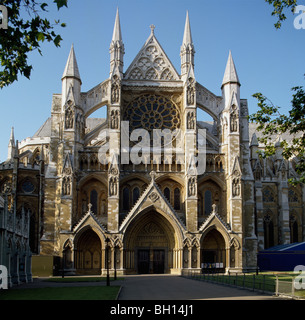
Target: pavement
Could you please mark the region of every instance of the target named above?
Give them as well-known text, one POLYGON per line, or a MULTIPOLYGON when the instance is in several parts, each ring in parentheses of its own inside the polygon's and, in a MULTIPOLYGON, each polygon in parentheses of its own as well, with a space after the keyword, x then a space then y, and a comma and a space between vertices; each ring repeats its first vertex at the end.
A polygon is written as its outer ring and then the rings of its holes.
POLYGON ((124 281, 119 295, 118 300, 277 300, 278 298, 274 296, 250 291, 251 290, 240 289, 227 286, 189 279, 177 276, 167 275, 138 275, 136 276, 127 276, 124 281))
MULTIPOLYGON (((246 289, 242 289, 216 284, 200 281, 193 280, 173 275, 125 275, 123 280, 111 281, 110 285, 121 287, 117 300, 121 301, 126 300, 213 300, 279 300, 280 298, 271 295, 251 291, 246 289)), ((46 287, 68 287, 91 286, 105 286, 107 282, 81 282, 75 283, 45 282, 43 278, 35 278, 32 283, 22 284, 18 286, 14 286, 13 289, 39 288, 46 287)))

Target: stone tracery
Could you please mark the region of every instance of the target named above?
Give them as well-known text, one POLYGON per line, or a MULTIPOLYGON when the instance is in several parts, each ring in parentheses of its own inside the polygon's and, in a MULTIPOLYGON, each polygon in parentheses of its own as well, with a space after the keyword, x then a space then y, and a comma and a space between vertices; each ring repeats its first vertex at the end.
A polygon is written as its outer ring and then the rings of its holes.
POLYGON ((146 130, 152 131, 154 129, 171 129, 169 130, 179 129, 181 124, 180 113, 176 105, 167 98, 159 95, 146 94, 139 97, 132 101, 126 108, 124 114, 124 120, 129 120, 131 128, 135 129, 142 128, 146 130))

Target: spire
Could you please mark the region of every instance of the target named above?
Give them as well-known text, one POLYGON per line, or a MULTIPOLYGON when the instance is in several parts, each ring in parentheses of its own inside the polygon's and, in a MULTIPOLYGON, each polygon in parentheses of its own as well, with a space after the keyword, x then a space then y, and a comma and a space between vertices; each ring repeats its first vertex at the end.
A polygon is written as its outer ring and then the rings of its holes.
POLYGON ((77 63, 76 56, 74 50, 74 45, 72 44, 68 59, 66 65, 62 78, 63 79, 67 77, 70 77, 78 79, 80 82, 81 80, 77 63))
POLYGON ((117 65, 121 78, 123 75, 123 65, 124 49, 124 45, 122 39, 121 27, 120 24, 119 9, 117 8, 116 16, 115 21, 112 39, 110 46, 110 74, 114 74, 114 69, 117 65))
POLYGON ((14 127, 12 127, 11 130, 10 138, 8 146, 8 160, 13 159, 15 155, 15 150, 16 148, 14 136, 14 127))
POLYGON ((257 133, 253 133, 251 141, 250 146, 259 146, 258 140, 256 134, 257 133))
POLYGON ((182 45, 188 46, 186 45, 190 44, 193 44, 191 32, 190 22, 189 18, 189 14, 187 10, 187 13, 185 27, 183 41, 182 45))
POLYGON ((118 41, 122 41, 122 36, 120 22, 119 13, 119 9, 117 8, 115 23, 113 33, 112 40, 113 42, 118 41))
POLYGON ((239 79, 237 74, 234 62, 232 56, 231 51, 229 51, 229 55, 225 71, 223 80, 222 85, 223 86, 228 83, 237 83, 239 86, 240 84, 239 79))
POLYGON ((190 23, 189 14, 187 10, 187 12, 185 26, 183 40, 180 53, 181 57, 181 75, 184 80, 186 77, 191 65, 194 67, 194 56, 195 52, 192 37, 190 23))

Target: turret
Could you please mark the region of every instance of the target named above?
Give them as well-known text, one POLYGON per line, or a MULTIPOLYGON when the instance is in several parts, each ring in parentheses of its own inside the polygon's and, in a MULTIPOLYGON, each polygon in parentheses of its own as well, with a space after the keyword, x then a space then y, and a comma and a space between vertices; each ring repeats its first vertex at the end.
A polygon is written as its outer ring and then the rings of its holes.
POLYGON ((81 85, 82 83, 79 71, 73 44, 72 45, 66 65, 62 78, 62 107, 66 104, 70 89, 73 88, 73 92, 75 101, 75 104, 78 105, 80 100, 81 85))
POLYGON ((235 92, 237 100, 238 106, 240 102, 240 83, 236 70, 232 55, 230 50, 225 71, 221 88, 222 90, 222 94, 225 103, 224 108, 228 107, 228 103, 230 103, 232 98, 232 92, 235 92))

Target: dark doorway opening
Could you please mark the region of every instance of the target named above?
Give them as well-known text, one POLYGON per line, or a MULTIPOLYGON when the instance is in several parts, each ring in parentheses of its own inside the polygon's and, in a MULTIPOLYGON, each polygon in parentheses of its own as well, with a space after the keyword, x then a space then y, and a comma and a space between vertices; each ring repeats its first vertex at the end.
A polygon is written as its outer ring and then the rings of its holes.
POLYGON ((138 250, 138 273, 141 274, 164 274, 165 272, 165 250, 156 249, 154 250, 145 249, 142 249, 138 250))
POLYGON ((147 274, 149 273, 150 257, 150 251, 148 250, 138 250, 138 273, 141 274, 147 274))
POLYGON ((164 273, 165 259, 165 251, 163 250, 154 250, 153 255, 153 273, 158 274, 162 274, 164 273))

